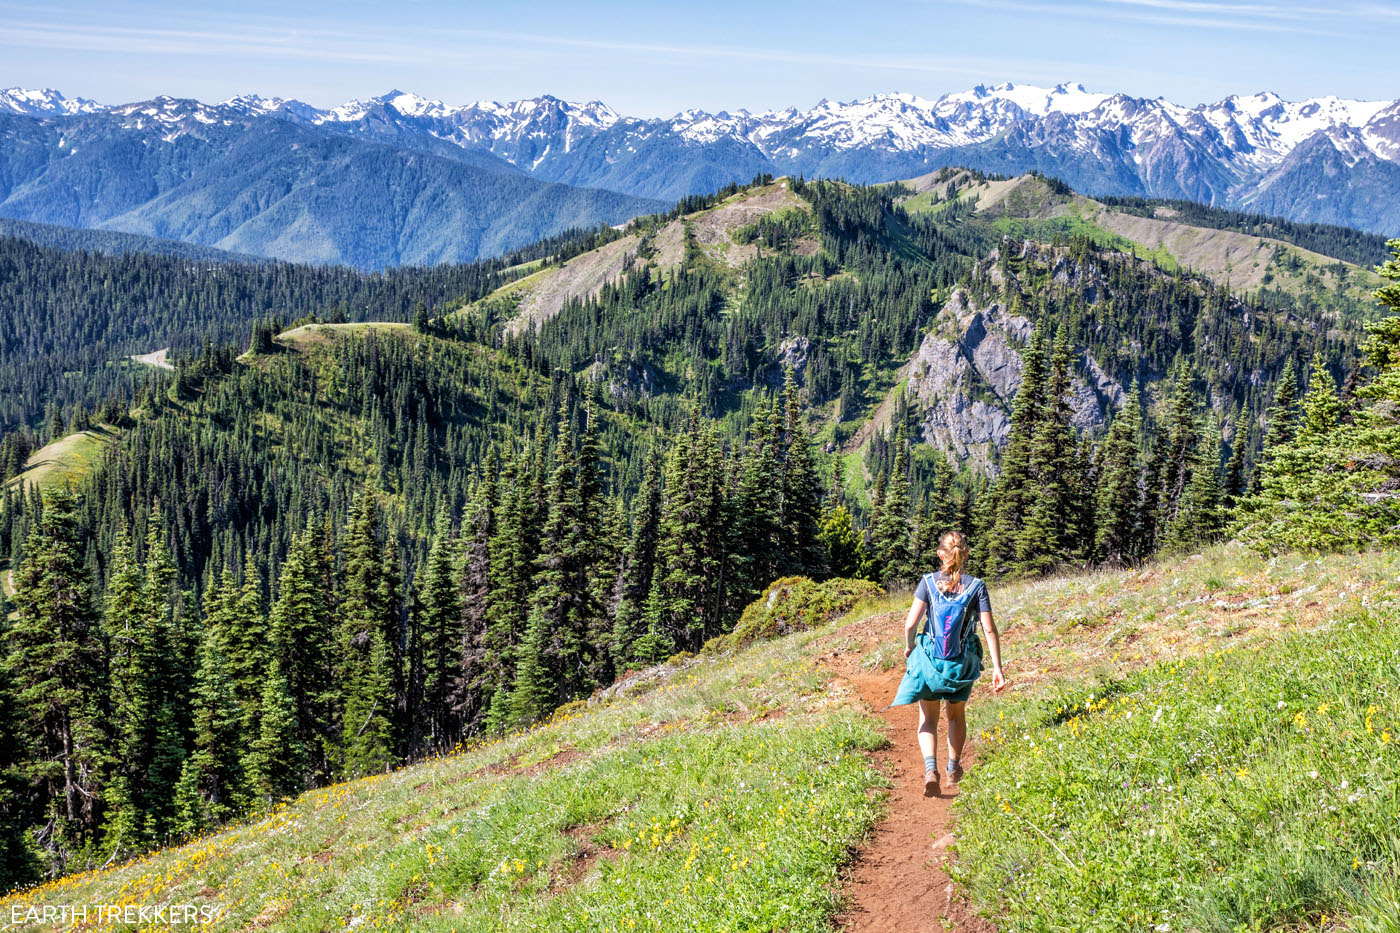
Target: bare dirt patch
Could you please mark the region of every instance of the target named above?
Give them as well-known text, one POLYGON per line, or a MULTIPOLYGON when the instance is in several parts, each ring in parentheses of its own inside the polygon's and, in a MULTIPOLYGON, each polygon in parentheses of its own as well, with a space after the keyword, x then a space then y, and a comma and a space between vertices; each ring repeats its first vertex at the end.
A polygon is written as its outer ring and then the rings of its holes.
POLYGON ((564 833, 574 844, 573 857, 560 863, 558 872, 552 877, 549 890, 551 894, 556 894, 581 882, 600 859, 608 862, 615 861, 623 855, 623 851, 598 843, 594 837, 608 824, 604 821, 568 829, 564 833))
POLYGON ((595 297, 607 283, 617 281, 626 269, 635 263, 640 240, 640 236, 630 235, 570 259, 563 267, 543 276, 521 300, 517 314, 506 327, 507 333, 514 336, 537 327, 559 313, 570 299, 595 297))
POLYGON ((685 222, 678 218, 665 225, 652 237, 651 246, 654 252, 651 260, 658 268, 668 269, 680 266, 684 259, 685 222))
POLYGON ((150 366, 157 369, 174 370, 175 366, 168 361, 168 348, 163 348, 146 354, 133 354, 128 358, 135 363, 150 366))
MULTIPOLYGON (((823 665, 852 686, 866 707, 883 720, 892 744, 874 755, 877 764, 891 779, 890 810, 848 872, 845 890, 850 905, 836 920, 845 930, 885 933, 892 930, 994 933, 995 927, 972 909, 957 891, 947 869, 956 835, 952 806, 958 788, 945 782, 940 796, 923 797, 923 761, 916 742, 917 707, 913 705, 887 709, 903 671, 866 671, 859 660, 901 624, 902 613, 886 613, 865 619, 830 636, 830 649, 820 657, 823 665)), ((976 742, 970 737, 962 759, 967 770, 977 766, 976 742)), ((943 731, 940 727, 940 762, 944 760, 943 731)))
POLYGON ((692 216, 692 229, 698 243, 706 253, 733 266, 738 266, 757 255, 757 248, 752 244, 742 246, 733 242, 732 232, 755 222, 765 215, 792 208, 807 209, 807 203, 791 191, 785 182, 781 182, 760 194, 746 196, 692 216))

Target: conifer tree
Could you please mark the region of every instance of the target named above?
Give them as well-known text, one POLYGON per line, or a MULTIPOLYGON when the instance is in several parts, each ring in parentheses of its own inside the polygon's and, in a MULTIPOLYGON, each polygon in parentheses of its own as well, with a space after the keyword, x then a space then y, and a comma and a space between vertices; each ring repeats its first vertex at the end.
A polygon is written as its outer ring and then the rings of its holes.
POLYGON ((99 790, 94 784, 105 728, 95 702, 105 688, 91 584, 84 566, 74 496, 62 490, 49 493, 42 515, 26 543, 24 560, 14 578, 14 601, 18 617, 7 631, 8 650, 4 668, 14 685, 16 701, 24 713, 24 737, 32 752, 22 771, 38 790, 45 817, 54 821, 54 831, 46 837, 50 859, 60 868, 70 848, 95 841, 99 813, 93 805, 99 790))
POLYGON ((862 539, 851 514, 843 503, 826 509, 822 515, 820 534, 824 548, 829 557, 830 574, 835 577, 853 578, 859 574, 864 560, 862 539))
MULTIPOLYGON (((278 596, 270 615, 269 638, 280 687, 278 692, 267 686, 261 698, 262 732, 274 731, 264 744, 282 742, 285 699, 293 709, 293 738, 302 750, 297 757, 309 770, 305 779, 314 785, 328 780, 334 740, 331 701, 331 649, 335 642, 331 595, 331 564, 323 530, 312 518, 303 532, 295 537, 280 571, 278 596)), ((265 796, 278 789, 301 784, 302 775, 269 775, 265 769, 282 767, 274 757, 261 762, 261 793, 265 796)), ((270 685, 275 676, 270 665, 266 683, 270 685)))
POLYGON ((1187 471, 1188 479, 1173 514, 1164 529, 1162 545, 1166 549, 1183 552, 1195 549, 1216 539, 1223 525, 1219 471, 1221 441, 1218 423, 1212 415, 1204 431, 1199 433, 1195 446, 1190 453, 1187 471))
POLYGON ((489 686, 490 669, 486 658, 488 629, 487 610, 490 588, 490 542, 494 529, 492 507, 495 496, 495 473, 498 463, 493 449, 488 455, 482 474, 472 485, 462 528, 461 562, 458 568, 458 591, 462 615, 462 654, 459 674, 453 684, 450 699, 454 713, 468 730, 479 729, 481 712, 489 698, 485 691, 489 686))
POLYGON ((661 529, 663 489, 661 467, 662 461, 659 442, 653 442, 648 457, 646 469, 636 501, 632 532, 624 557, 610 646, 615 667, 619 671, 626 670, 636 659, 634 644, 642 633, 643 611, 656 569, 656 552, 661 529))
POLYGON ((908 580, 914 573, 912 544, 913 528, 910 521, 909 476, 909 447, 905 425, 902 420, 896 429, 894 439, 895 455, 881 504, 878 523, 872 530, 872 545, 876 578, 882 582, 908 580))
POLYGON ((269 640, 267 611, 264 603, 261 583, 250 561, 246 561, 245 580, 234 595, 230 578, 228 598, 236 600, 228 616, 228 629, 225 639, 227 646, 230 684, 239 718, 239 729, 243 736, 255 736, 259 712, 263 698, 264 676, 273 656, 269 640))
POLYGON ((189 727, 188 711, 191 685, 190 673, 196 660, 185 641, 188 634, 180 617, 179 595, 175 588, 176 568, 160 528, 160 516, 156 513, 149 522, 141 603, 152 651, 149 675, 155 688, 148 765, 144 778, 148 803, 146 807, 146 835, 153 839, 164 839, 171 832, 173 815, 171 803, 184 761, 189 727))
POLYGON ((238 624, 238 593, 232 573, 226 569, 220 579, 205 592, 204 623, 193 695, 193 750, 183 763, 174 799, 174 829, 186 837, 227 820, 245 806, 246 790, 238 751, 243 742, 242 713, 234 690, 229 639, 238 624))
POLYGON ((537 493, 533 480, 531 447, 527 445, 517 456, 506 460, 497 490, 499 498, 493 513, 495 531, 490 540, 490 560, 485 661, 488 667, 484 685, 489 685, 494 704, 496 695, 505 696, 514 680, 515 649, 524 632, 531 593, 531 579, 538 538, 534 526, 534 499, 537 493))
POLYGON ((1001 456, 998 476, 984 503, 984 518, 981 532, 974 540, 981 540, 978 557, 986 576, 996 577, 1014 573, 1019 569, 1017 549, 1034 498, 1031 487, 1033 445, 1043 407, 1046 385, 1045 335, 1043 328, 1037 327, 1022 355, 1021 383, 1014 400, 1009 434, 1001 456))
POLYGON ((30 751, 24 736, 24 711, 20 709, 10 674, 0 665, 0 886, 12 890, 37 879, 38 869, 29 840, 29 831, 36 815, 32 800, 31 785, 25 774, 30 751))
POLYGON ((156 710, 151 691, 158 688, 157 647, 144 602, 144 580, 142 570, 133 553, 129 532, 122 526, 115 541, 105 597, 104 634, 109 646, 107 662, 111 688, 106 692, 107 716, 110 732, 105 787, 104 849, 137 848, 149 841, 145 835, 146 772, 150 766, 156 710))
POLYGON ((461 674, 463 627, 462 609, 458 599, 457 572, 457 542, 444 508, 439 511, 433 539, 418 590, 419 603, 414 622, 415 655, 421 684, 417 692, 421 699, 421 710, 414 718, 425 723, 427 747, 440 750, 449 747, 458 740, 460 726, 448 703, 453 686, 461 674))
POLYGON ((337 773, 344 778, 384 771, 393 762, 394 738, 392 733, 395 696, 391 670, 391 652, 387 636, 398 607, 385 604, 378 506, 372 494, 363 492, 353 505, 343 545, 344 563, 343 599, 339 608, 338 657, 335 687, 340 703, 337 773))
POLYGON ((681 647, 695 648, 710 608, 707 601, 716 564, 707 540, 707 524, 712 501, 710 472, 714 467, 707 455, 698 416, 692 411, 686 433, 677 438, 666 458, 665 489, 656 555, 656 571, 644 613, 648 630, 636 644, 634 657, 649 663, 663 661, 681 647))
POLYGON ((1198 455, 1201 442, 1201 432, 1196 399, 1189 370, 1183 359, 1175 368, 1165 431, 1165 458, 1162 463, 1157 523, 1162 534, 1176 522, 1196 465, 1203 459, 1198 455))
POLYGON ((820 534, 821 496, 820 482, 811 450, 811 441, 801 415, 798 390, 793 369, 788 367, 785 375, 783 441, 782 517, 781 521, 785 546, 780 547, 782 572, 820 578, 827 574, 827 556, 823 548, 820 534))
POLYGON ((728 613, 740 611, 771 581, 782 575, 787 564, 782 509, 782 476, 778 445, 781 429, 776 409, 761 404, 753 417, 750 439, 738 468, 739 474, 733 495, 726 505, 728 517, 723 523, 728 529, 724 564, 728 603, 724 610, 728 613))
POLYGON ((1132 560, 1138 552, 1136 539, 1139 532, 1140 481, 1143 468, 1139 451, 1141 391, 1135 382, 1124 404, 1111 424, 1103 445, 1103 473, 1098 486, 1096 503, 1094 553, 1097 561, 1112 564, 1122 564, 1132 560))
MULTIPOLYGON (((1290 442, 1296 433, 1296 422, 1297 378, 1292 354, 1287 357, 1277 380, 1274 401, 1264 417, 1266 427, 1259 462, 1260 468, 1272 458, 1275 452, 1290 442)), ((1260 471, 1256 469, 1256 489, 1260 471)))
POLYGON ((261 804, 266 805, 296 794, 305 788, 302 776, 308 768, 307 744, 297 735, 301 729, 296 701, 287 678, 282 673, 280 656, 274 655, 267 669, 258 714, 258 731, 248 745, 244 763, 253 793, 261 804))
POLYGON ((1069 363, 1070 355, 1067 330, 1062 324, 1054 342, 1043 395, 1029 454, 1029 481, 1034 492, 1025 507, 1025 517, 1015 541, 1015 572, 1041 574, 1075 557, 1080 532, 1077 526, 1076 476, 1079 471, 1069 403, 1070 383, 1069 363))

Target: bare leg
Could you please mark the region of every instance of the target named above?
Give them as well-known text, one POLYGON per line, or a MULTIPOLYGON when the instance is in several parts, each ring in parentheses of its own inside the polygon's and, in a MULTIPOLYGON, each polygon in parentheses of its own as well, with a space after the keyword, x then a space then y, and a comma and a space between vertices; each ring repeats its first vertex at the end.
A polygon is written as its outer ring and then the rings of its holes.
POLYGON ((946 705, 947 729, 947 742, 949 758, 954 761, 960 759, 966 737, 965 702, 956 702, 948 701, 946 705))
POLYGON ((940 700, 918 700, 919 716, 917 737, 921 753, 925 758, 935 756, 940 700))

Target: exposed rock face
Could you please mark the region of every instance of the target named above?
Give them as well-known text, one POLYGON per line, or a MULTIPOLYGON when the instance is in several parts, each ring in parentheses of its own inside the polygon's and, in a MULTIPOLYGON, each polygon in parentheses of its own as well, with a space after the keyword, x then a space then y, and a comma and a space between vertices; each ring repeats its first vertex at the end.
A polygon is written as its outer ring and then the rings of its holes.
MULTIPOLYGON (((1021 350, 1031 337, 1033 326, 1028 318, 1011 312, 999 301, 977 308, 961 288, 949 298, 909 364, 908 392, 924 415, 921 437, 957 460, 968 461, 989 473, 994 472, 995 454, 1009 435, 1011 409, 1022 378, 1021 350)), ((1072 420, 1077 427, 1090 431, 1105 425, 1110 411, 1122 405, 1127 393, 1085 350, 1072 377, 1072 420)))
POLYGON ((805 336, 798 335, 784 340, 780 345, 777 364, 777 379, 780 384, 785 377, 785 372, 788 367, 792 368, 795 377, 799 383, 804 381, 810 346, 810 340, 805 336))

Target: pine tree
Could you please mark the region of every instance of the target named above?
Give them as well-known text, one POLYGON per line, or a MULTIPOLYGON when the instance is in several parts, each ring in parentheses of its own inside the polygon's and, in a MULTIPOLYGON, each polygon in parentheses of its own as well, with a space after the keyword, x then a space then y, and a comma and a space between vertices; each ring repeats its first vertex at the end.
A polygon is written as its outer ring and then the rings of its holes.
POLYGON ((105 850, 138 848, 150 840, 145 836, 146 791, 145 776, 150 765, 156 711, 151 692, 158 687, 157 646, 144 601, 144 576, 140 564, 135 560, 128 530, 122 527, 114 544, 106 593, 103 629, 109 645, 107 663, 111 687, 106 694, 106 717, 110 727, 109 762, 104 764, 105 850))
POLYGON ((185 643, 188 633, 179 616, 179 593, 175 590, 176 568, 160 528, 159 514, 152 516, 148 529, 141 605, 152 653, 149 669, 155 691, 148 766, 143 777, 148 803, 146 809, 146 836, 153 839, 165 839, 171 831, 174 814, 171 806, 175 787, 183 767, 189 727, 188 712, 194 654, 185 643))
POLYGON ((636 659, 634 644, 642 633, 643 610, 656 570, 656 554, 661 527, 663 487, 661 467, 662 461, 659 442, 654 442, 651 447, 643 480, 637 497, 632 533, 625 553, 610 645, 615 667, 618 671, 626 670, 636 659))
POLYGON ((1033 444, 1043 409, 1046 386, 1045 335, 1043 329, 1038 326, 1022 355, 1021 383, 1013 405, 1010 431, 1001 456, 998 476, 983 506, 985 516, 975 540, 981 540, 978 557, 986 576, 997 577, 1016 572, 1019 568, 1017 548, 1034 499, 1034 491, 1031 487, 1033 444))
POLYGON ((260 701, 256 737, 249 742, 244 764, 253 791, 264 806, 296 794, 304 788, 302 776, 308 767, 307 744, 297 735, 301 729, 296 701, 287 678, 283 675, 279 656, 274 656, 269 664, 260 701))
POLYGON ((1165 458, 1163 462, 1157 523, 1165 536, 1167 528, 1179 523, 1177 519, 1196 465, 1202 459, 1197 455, 1202 441, 1196 398, 1187 364, 1183 360, 1175 368, 1165 434, 1165 458))
POLYGON ((1136 540, 1139 531, 1139 509, 1142 466, 1139 450, 1141 391, 1135 382, 1127 399, 1110 426, 1102 450, 1103 473, 1097 490, 1094 553, 1096 561, 1113 564, 1128 563, 1138 552, 1136 540))
POLYGON ((1307 441, 1324 440, 1341 424, 1341 403, 1334 380, 1326 367, 1323 359, 1319 353, 1312 358, 1309 386, 1301 405, 1300 418, 1297 428, 1297 436, 1307 441))
POLYGON ((461 561, 457 571, 457 584, 462 616, 462 653, 458 677, 453 683, 450 696, 453 712, 468 731, 478 731, 482 712, 489 698, 490 667, 487 661, 488 639, 487 609, 490 590, 490 541, 494 530, 492 505, 495 498, 495 474, 498 464, 493 450, 488 456, 481 476, 472 485, 462 527, 461 561))
MULTIPOLYGON (((530 621, 522 663, 530 666, 518 669, 512 704, 517 716, 542 713, 541 705, 551 707, 567 701, 598 684, 598 645, 590 640, 603 613, 594 598, 594 554, 590 539, 597 531, 597 482, 591 442, 582 444, 582 455, 575 451, 567 407, 561 405, 553 471, 546 488, 547 512, 533 583, 530 621)), ((585 427, 584 437, 591 435, 591 428, 585 427)))
POLYGON ((1181 552, 1193 550, 1216 540, 1223 525, 1219 471, 1221 441, 1217 422, 1213 416, 1197 439, 1196 445, 1190 453, 1189 464, 1186 471, 1189 478, 1180 496, 1174 513, 1164 529, 1162 545, 1165 549, 1181 552))
POLYGON ((454 684, 461 675, 463 616, 458 597, 457 575, 458 547, 445 510, 440 510, 418 593, 420 603, 414 624, 421 682, 420 692, 422 707, 418 718, 426 725, 426 741, 430 748, 441 750, 451 747, 460 737, 460 725, 450 706, 449 698, 454 684))
POLYGON ((728 613, 741 610, 770 582, 782 574, 787 562, 783 537, 781 466, 778 447, 780 429, 776 411, 761 404, 753 418, 750 438, 738 468, 738 479, 732 498, 725 504, 727 516, 723 523, 728 530, 724 551, 727 604, 721 612, 728 613))
POLYGON ((665 489, 656 555, 656 571, 644 613, 648 631, 635 643, 634 658, 651 663, 665 660, 680 647, 694 648, 704 627, 715 564, 711 548, 707 547, 708 516, 712 503, 710 488, 712 464, 708 463, 697 414, 692 412, 687 432, 677 438, 666 458, 665 489))
POLYGON ((344 541, 343 599, 339 609, 338 658, 335 687, 340 701, 338 759, 334 764, 339 777, 352 777, 384 771, 392 762, 395 738, 392 733, 395 696, 391 673, 391 651, 386 635, 399 607, 385 605, 378 505, 371 493, 359 495, 352 509, 344 541))
MULTIPOLYGON (((277 742, 282 740, 283 696, 293 709, 293 737, 302 752, 295 758, 309 769, 308 774, 260 774, 261 792, 266 797, 272 790, 300 785, 303 779, 312 784, 324 783, 329 777, 334 740, 331 700, 331 648, 336 640, 333 620, 330 558, 323 531, 313 518, 293 541, 280 571, 278 596, 270 614, 269 639, 282 689, 274 696, 263 690, 261 711, 264 732, 271 714, 277 742)), ((265 769, 279 767, 279 759, 269 757, 259 764, 265 769)), ((273 678, 271 664, 267 678, 273 678)))
POLYGON ((505 461, 498 489, 499 498, 493 513, 494 532, 489 545, 490 562, 485 661, 488 666, 484 686, 489 686, 494 705, 496 694, 503 696, 513 683, 516 645, 524 633, 531 593, 531 579, 538 537, 534 524, 534 503, 537 493, 531 468, 532 455, 528 446, 516 457, 505 461))
POLYGON ((38 870, 29 841, 29 831, 36 815, 33 808, 30 782, 26 778, 26 762, 29 758, 30 750, 24 736, 24 712, 20 709, 11 677, 5 668, 0 665, 0 886, 11 891, 37 879, 38 870))
POLYGON ((54 491, 46 498, 41 518, 26 542, 24 560, 14 578, 14 597, 18 618, 9 629, 5 670, 15 687, 15 697, 25 716, 24 737, 32 752, 22 771, 40 794, 40 809, 56 824, 47 839, 50 858, 60 868, 70 847, 94 842, 98 827, 97 790, 93 785, 105 730, 95 702, 105 688, 91 585, 81 558, 83 542, 78 528, 75 497, 65 491, 54 491))
MULTIPOLYGON (((1297 379, 1292 355, 1288 355, 1278 377, 1274 400, 1265 417, 1266 429, 1259 461, 1260 469, 1273 457, 1274 452, 1288 444, 1296 434, 1296 421, 1297 379)), ((1260 470, 1256 469, 1256 484, 1260 470)))
POLYGON ((1021 529, 1015 540, 1016 561, 1013 572, 1042 574, 1078 556, 1075 549, 1080 533, 1076 523, 1075 477, 1078 471, 1075 442, 1069 405, 1070 381, 1069 364, 1070 352, 1066 328, 1062 324, 1054 343, 1041 406, 1029 453, 1029 481, 1035 492, 1028 505, 1021 529))
POLYGON ((864 558, 863 552, 864 546, 860 532, 856 529, 852 515, 844 504, 838 504, 823 511, 819 534, 830 560, 829 567, 833 577, 854 578, 860 573, 864 558))
POLYGON ((175 830, 186 836, 221 823, 242 810, 247 802, 247 791, 238 751, 244 740, 244 712, 236 695, 231 657, 230 637, 239 625, 237 588, 231 571, 225 570, 221 578, 205 592, 204 623, 193 697, 193 751, 183 764, 175 800, 175 830))
POLYGON ((794 372, 789 366, 785 372, 783 440, 781 455, 783 464, 781 521, 786 547, 781 548, 783 573, 804 575, 820 579, 827 574, 827 558, 820 535, 821 499, 820 483, 813 457, 810 438, 803 422, 794 372))
POLYGON ((912 538, 914 530, 909 517, 911 509, 909 487, 909 447, 905 425, 900 421, 893 440, 895 455, 881 504, 878 523, 872 530, 872 548, 877 579, 882 582, 907 580, 914 574, 912 538))

